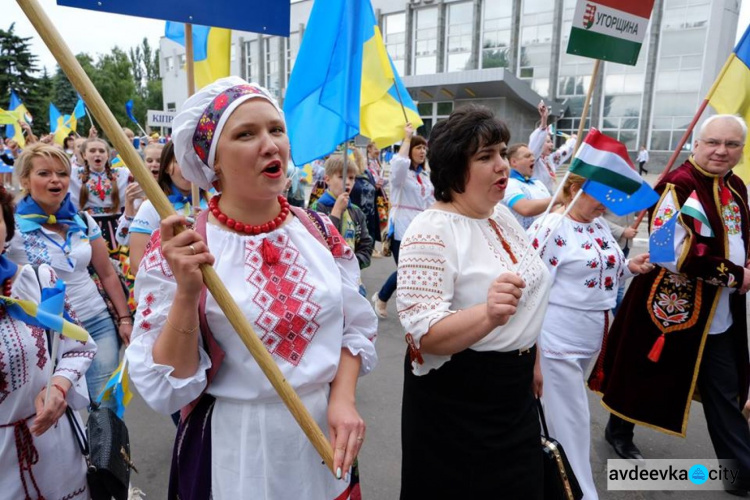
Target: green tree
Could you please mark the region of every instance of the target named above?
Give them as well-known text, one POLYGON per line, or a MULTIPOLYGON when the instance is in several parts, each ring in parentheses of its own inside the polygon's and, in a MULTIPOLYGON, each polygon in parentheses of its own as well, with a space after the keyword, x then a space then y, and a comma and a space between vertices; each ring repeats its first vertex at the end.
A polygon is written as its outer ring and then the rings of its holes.
POLYGON ((130 61, 133 69, 133 76, 136 86, 136 90, 137 94, 134 98, 134 114, 139 123, 144 124, 146 120, 146 113, 148 109, 162 109, 162 91, 161 80, 159 74, 159 51, 153 49, 145 37, 141 44, 135 47, 130 49, 129 54, 130 61))
POLYGON ((125 109, 125 103, 136 94, 136 86, 132 74, 132 65, 126 53, 116 46, 110 53, 101 55, 96 63, 95 69, 86 70, 93 83, 119 123, 123 125, 129 122, 125 109))
MULTIPOLYGON (((37 97, 38 91, 37 87, 38 81, 36 75, 37 71, 37 56, 31 53, 29 41, 31 37, 22 38, 15 34, 15 22, 6 30, 0 30, 0 107, 7 108, 11 89, 15 91, 32 115, 42 117, 46 115, 43 111, 44 103, 37 97)), ((38 121, 34 123, 34 129, 38 128, 38 121)))

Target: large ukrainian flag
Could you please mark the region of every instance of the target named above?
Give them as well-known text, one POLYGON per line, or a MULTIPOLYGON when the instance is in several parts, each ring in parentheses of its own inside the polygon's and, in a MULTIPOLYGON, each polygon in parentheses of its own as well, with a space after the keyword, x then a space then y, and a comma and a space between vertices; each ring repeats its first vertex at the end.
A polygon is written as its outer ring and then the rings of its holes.
MULTIPOLYGON (((198 90, 220 78, 229 76, 230 72, 231 42, 231 30, 198 25, 193 25, 193 43, 194 75, 195 85, 198 90)), ((165 29, 165 36, 185 47, 185 28, 183 23, 167 22, 165 29)))
POLYGON ((360 134, 372 139, 382 148, 403 139, 405 121, 410 121, 416 128, 422 125, 416 107, 399 78, 387 53, 369 0, 315 0, 295 65, 287 88, 284 107, 290 137, 292 157, 295 164, 302 165, 334 151, 338 145, 360 134))
MULTIPOLYGON (((743 117, 746 122, 750 122, 750 26, 748 26, 741 39, 728 59, 720 76, 709 93, 709 103, 719 114, 735 114, 743 117)), ((733 171, 741 177, 745 183, 750 182, 750 141, 745 141, 743 160, 733 171)))

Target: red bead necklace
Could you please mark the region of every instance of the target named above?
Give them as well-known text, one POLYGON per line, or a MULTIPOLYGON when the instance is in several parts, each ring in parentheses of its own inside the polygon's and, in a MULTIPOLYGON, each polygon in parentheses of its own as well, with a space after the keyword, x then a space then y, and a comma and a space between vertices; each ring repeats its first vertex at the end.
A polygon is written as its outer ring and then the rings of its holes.
POLYGON ((12 286, 13 281, 12 278, 7 278, 3 284, 2 292, 4 296, 9 297, 11 296, 12 286))
POLYGON ((257 225, 245 224, 230 218, 219 209, 219 202, 221 195, 216 195, 210 199, 209 204, 210 211, 219 222, 238 232, 254 235, 270 232, 281 226, 288 216, 290 209, 290 205, 286 198, 280 195, 277 199, 281 207, 279 214, 276 218, 263 224, 257 225))

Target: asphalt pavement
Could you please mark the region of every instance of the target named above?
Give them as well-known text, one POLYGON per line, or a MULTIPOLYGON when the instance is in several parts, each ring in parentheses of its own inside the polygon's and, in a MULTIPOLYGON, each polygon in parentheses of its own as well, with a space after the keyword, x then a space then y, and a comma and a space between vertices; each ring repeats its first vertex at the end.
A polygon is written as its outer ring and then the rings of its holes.
MULTIPOLYGON (((379 365, 372 373, 360 379, 357 395, 358 409, 367 423, 367 436, 360 458, 360 468, 363 499, 368 500, 398 500, 400 485, 400 424, 401 400, 405 346, 402 329, 396 315, 395 298, 388 305, 388 318, 380 321, 377 343, 379 365)), ((146 500, 166 498, 170 462, 175 428, 170 418, 156 413, 147 407, 137 394, 124 416, 130 430, 132 455, 140 473, 133 475, 133 484, 144 491, 146 500)), ((603 437, 608 414, 600 404, 598 396, 589 392, 591 414, 592 462, 598 491, 601 499, 697 499, 706 500, 735 498, 723 492, 670 492, 654 491, 632 492, 608 492, 605 472, 607 459, 618 458, 603 437)), ((680 459, 715 458, 708 435, 701 405, 693 402, 686 439, 670 436, 648 429, 637 427, 635 441, 647 458, 680 459)), ((363 274, 363 281, 371 297, 395 267, 392 258, 378 258, 363 274)), ((645 240, 636 241, 635 254, 645 251, 645 240)), ((500 492, 496 498, 504 498, 500 492)))

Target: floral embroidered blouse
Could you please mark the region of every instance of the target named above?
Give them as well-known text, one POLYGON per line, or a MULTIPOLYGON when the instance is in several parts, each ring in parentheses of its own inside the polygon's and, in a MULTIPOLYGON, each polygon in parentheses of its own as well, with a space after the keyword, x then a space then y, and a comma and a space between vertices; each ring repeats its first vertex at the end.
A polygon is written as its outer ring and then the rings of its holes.
MULTIPOLYGON (((86 184, 89 194, 88 200, 84 209, 94 216, 113 213, 112 209, 113 205, 112 198, 112 185, 113 181, 106 176, 106 171, 98 172, 91 170, 89 178, 86 184)), ((70 181, 69 190, 71 196, 71 200, 76 207, 80 207, 80 193, 85 173, 85 167, 79 167, 73 170, 70 181)), ((125 192, 131 175, 129 169, 122 167, 112 169, 119 191, 119 207, 121 211, 125 205, 125 192)))
MULTIPOLYGON (((400 250, 397 293, 397 306, 401 323, 407 335, 407 343, 412 344, 412 369, 415 375, 423 375, 447 362, 452 357, 420 353, 416 356, 422 338, 435 323, 456 312, 486 302, 489 285, 503 272, 514 271, 528 244, 524 231, 506 206, 498 204, 492 217, 488 219, 477 219, 433 208, 419 214, 406 231, 400 250)), ((516 313, 507 324, 496 328, 470 348, 476 351, 509 351, 531 347, 537 340, 545 313, 550 284, 550 274, 540 260, 536 257, 523 276, 526 285, 516 313)))

